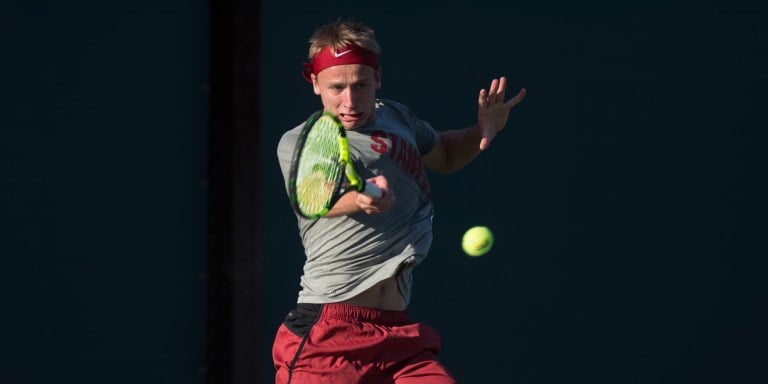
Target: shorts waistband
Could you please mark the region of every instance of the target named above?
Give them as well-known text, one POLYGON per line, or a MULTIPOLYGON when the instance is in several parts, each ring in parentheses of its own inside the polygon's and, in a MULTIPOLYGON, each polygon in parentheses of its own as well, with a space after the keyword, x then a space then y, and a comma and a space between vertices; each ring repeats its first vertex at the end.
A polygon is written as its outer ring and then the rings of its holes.
POLYGON ((320 318, 338 318, 368 322, 386 326, 402 325, 409 323, 408 311, 390 311, 337 303, 328 303, 330 304, 316 305, 310 304, 303 308, 303 304, 299 304, 299 309, 306 309, 311 308, 320 311, 320 318))

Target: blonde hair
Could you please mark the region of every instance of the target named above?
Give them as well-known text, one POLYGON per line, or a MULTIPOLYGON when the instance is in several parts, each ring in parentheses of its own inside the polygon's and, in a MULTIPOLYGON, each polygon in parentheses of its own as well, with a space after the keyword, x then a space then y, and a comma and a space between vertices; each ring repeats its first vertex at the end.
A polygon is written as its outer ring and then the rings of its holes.
POLYGON ((375 38, 375 34, 373 29, 359 22, 350 20, 345 21, 337 20, 338 21, 319 27, 309 40, 309 45, 308 59, 311 61, 325 46, 331 46, 335 50, 339 50, 349 45, 357 46, 373 52, 378 56, 381 52, 381 48, 375 38))

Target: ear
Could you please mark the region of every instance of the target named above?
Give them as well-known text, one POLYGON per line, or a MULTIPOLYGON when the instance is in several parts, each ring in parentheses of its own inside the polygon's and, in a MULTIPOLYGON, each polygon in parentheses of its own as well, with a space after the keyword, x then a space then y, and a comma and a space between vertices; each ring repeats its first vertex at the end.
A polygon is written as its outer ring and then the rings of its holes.
POLYGON ((313 87, 314 92, 316 95, 320 95, 320 88, 317 79, 317 75, 315 74, 311 74, 310 77, 313 87))
POLYGON ((381 88, 382 84, 382 69, 380 66, 376 71, 376 82, 377 80, 376 88, 377 90, 381 88))

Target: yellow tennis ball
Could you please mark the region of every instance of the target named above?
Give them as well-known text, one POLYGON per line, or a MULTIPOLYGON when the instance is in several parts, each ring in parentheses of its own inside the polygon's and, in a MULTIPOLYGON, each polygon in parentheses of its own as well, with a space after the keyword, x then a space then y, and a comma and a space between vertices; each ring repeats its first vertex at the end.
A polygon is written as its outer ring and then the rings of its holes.
POLYGON ((465 253, 470 256, 481 256, 488 252, 492 248, 494 241, 493 235, 489 228, 482 226, 475 226, 466 231, 462 239, 462 247, 465 253))

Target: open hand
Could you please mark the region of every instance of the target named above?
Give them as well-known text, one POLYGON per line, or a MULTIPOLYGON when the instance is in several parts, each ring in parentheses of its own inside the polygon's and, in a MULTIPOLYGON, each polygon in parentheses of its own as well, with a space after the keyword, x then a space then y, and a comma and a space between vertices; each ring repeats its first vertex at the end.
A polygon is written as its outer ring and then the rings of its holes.
POLYGON ((480 90, 478 100, 478 123, 482 130, 482 138, 480 142, 480 150, 484 150, 488 148, 495 135, 505 127, 511 108, 523 100, 527 92, 524 88, 519 91, 517 95, 507 101, 504 101, 507 80, 505 76, 492 80, 489 90, 483 89, 480 90))

